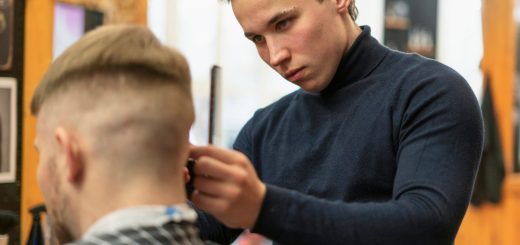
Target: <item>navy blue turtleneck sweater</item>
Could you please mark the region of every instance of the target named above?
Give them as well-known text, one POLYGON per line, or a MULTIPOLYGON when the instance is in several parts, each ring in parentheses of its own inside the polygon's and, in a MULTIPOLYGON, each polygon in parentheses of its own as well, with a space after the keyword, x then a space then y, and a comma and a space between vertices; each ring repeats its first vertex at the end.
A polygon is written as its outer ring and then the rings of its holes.
MULTIPOLYGON (((319 94, 311 94, 299 89, 265 108, 258 110, 242 130, 233 147, 246 154, 254 164, 259 176, 267 185, 266 196, 253 231, 264 235, 281 244, 436 244, 452 244, 468 205, 482 149, 483 129, 480 110, 474 94, 464 79, 453 70, 435 61, 413 54, 407 54, 391 50, 379 44, 370 34, 370 28, 365 28, 342 60, 336 74, 328 87, 319 94)), ((202 234, 208 234, 206 227, 202 227, 202 234)))

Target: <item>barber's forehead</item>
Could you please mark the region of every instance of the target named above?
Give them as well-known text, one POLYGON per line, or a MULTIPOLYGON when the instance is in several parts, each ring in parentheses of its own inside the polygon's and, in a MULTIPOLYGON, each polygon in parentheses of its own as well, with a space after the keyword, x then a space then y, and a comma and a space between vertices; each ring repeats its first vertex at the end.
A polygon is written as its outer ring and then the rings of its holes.
POLYGON ((232 5, 234 14, 238 21, 241 25, 245 32, 256 31, 248 29, 253 28, 265 27, 273 17, 282 13, 282 12, 297 8, 302 2, 302 0, 293 1, 289 0, 260 0, 256 1, 246 0, 236 0, 232 5))

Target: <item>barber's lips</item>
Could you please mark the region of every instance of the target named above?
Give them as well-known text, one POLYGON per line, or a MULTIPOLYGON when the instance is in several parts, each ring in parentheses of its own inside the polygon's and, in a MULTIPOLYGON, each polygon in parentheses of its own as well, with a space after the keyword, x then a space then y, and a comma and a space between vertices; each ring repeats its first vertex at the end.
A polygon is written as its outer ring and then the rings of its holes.
POLYGON ((292 82, 296 82, 302 79, 303 75, 303 73, 304 67, 296 69, 287 72, 287 73, 284 74, 284 77, 288 80, 292 82))

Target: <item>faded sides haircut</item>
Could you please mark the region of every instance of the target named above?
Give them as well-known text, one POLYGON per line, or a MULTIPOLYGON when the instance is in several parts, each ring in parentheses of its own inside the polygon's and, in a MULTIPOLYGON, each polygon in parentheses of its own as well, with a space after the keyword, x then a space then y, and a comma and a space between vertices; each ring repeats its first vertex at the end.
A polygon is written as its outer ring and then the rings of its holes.
POLYGON ((191 99, 191 81, 188 64, 183 56, 175 50, 165 46, 152 34, 150 30, 144 27, 126 25, 103 26, 88 33, 56 59, 50 67, 37 87, 31 102, 31 114, 37 115, 46 101, 60 91, 75 83, 85 82, 92 83, 92 77, 108 77, 99 81, 97 85, 102 87, 104 83, 108 85, 116 79, 109 79, 117 74, 130 78, 139 78, 131 80, 135 83, 141 83, 145 86, 151 81, 159 81, 172 84, 191 99))
POLYGON ((125 25, 102 26, 88 33, 64 52, 50 67, 37 87, 31 102, 31 113, 39 117, 51 127, 55 124, 65 125, 74 128, 92 148, 95 155, 109 162, 134 162, 138 163, 173 161, 172 157, 184 157, 184 150, 187 150, 189 130, 194 120, 194 112, 191 91, 191 79, 187 61, 179 52, 160 43, 150 30, 144 27, 125 25))

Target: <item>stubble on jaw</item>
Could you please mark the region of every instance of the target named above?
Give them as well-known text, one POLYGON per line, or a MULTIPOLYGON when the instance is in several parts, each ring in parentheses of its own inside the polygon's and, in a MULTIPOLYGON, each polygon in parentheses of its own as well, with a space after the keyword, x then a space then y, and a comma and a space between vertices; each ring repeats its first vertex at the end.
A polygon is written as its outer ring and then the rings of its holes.
MULTIPOLYGON (((48 224, 50 224, 49 230, 50 240, 51 244, 62 244, 69 243, 75 241, 75 240, 70 229, 70 225, 65 220, 66 215, 64 211, 68 208, 65 206, 58 210, 56 209, 51 209, 47 211, 51 211, 50 212, 47 217, 49 220, 48 224)), ((66 206, 67 204, 64 202, 66 206)))
POLYGON ((71 229, 73 224, 66 221, 71 219, 70 215, 67 214, 67 212, 70 208, 70 203, 64 193, 60 188, 62 185, 59 181, 59 176, 56 175, 57 171, 56 167, 50 167, 49 170, 50 172, 54 173, 53 176, 48 176, 55 181, 47 184, 51 185, 49 190, 50 192, 48 196, 49 200, 46 200, 47 212, 48 212, 47 216, 49 227, 48 228, 49 240, 50 244, 61 244, 73 242, 75 240, 72 234, 71 229))

